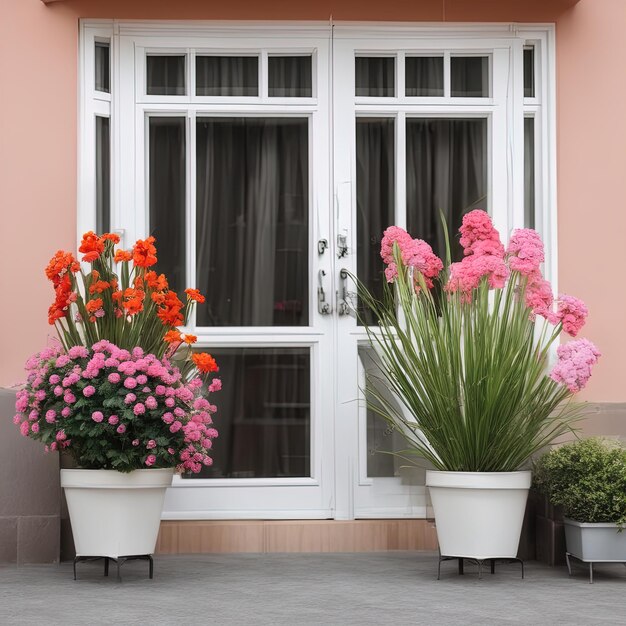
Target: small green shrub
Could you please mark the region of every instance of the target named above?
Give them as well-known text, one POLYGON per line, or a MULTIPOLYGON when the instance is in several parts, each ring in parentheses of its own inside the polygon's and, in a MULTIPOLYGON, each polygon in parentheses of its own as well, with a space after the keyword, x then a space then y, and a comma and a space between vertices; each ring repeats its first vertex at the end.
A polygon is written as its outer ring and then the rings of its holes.
POLYGON ((626 524, 626 449, 615 442, 594 438, 589 438, 565 445, 552 450, 541 457, 535 465, 534 480, 536 488, 545 494, 553 505, 561 506, 566 516, 580 522, 587 523, 600 522, 615 523, 622 527, 626 524))

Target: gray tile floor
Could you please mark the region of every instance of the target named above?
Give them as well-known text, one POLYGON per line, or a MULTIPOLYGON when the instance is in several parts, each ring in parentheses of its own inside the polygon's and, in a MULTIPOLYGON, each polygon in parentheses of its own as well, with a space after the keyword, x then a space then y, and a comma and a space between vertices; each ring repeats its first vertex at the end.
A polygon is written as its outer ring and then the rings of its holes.
POLYGON ((616 564, 597 566, 595 584, 589 585, 586 568, 578 568, 570 579, 565 567, 551 568, 533 562, 527 563, 526 578, 522 581, 518 564, 499 565, 493 577, 488 571, 480 581, 475 566, 467 564, 465 576, 457 576, 455 561, 442 564, 442 580, 436 581, 437 557, 432 553, 391 552, 362 554, 299 554, 156 556, 154 580, 148 580, 146 562, 128 562, 123 568, 123 583, 117 583, 115 576, 103 578, 103 562, 79 564, 78 582, 73 581, 71 563, 51 566, 0 567, 0 625, 57 624, 61 625, 138 624, 300 625, 313 624, 425 624, 441 626, 461 624, 626 624, 626 567, 616 564))

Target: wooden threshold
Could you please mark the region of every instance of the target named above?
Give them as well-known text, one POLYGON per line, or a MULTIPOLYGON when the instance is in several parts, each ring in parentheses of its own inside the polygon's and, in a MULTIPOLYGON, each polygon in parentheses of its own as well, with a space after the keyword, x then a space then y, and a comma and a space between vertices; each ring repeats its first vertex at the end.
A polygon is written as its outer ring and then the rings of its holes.
POLYGON ((437 550, 436 532, 433 519, 374 519, 368 520, 226 520, 162 521, 156 548, 157 554, 242 553, 279 553, 360 552, 398 550, 437 550))

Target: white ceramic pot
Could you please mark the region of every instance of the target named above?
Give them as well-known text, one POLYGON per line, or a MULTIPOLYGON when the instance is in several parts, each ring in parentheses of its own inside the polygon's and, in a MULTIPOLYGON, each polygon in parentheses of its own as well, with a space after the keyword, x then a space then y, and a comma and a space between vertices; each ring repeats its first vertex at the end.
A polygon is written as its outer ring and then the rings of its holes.
POLYGON ((61 484, 65 491, 77 556, 105 556, 112 557, 154 554, 166 489, 172 484, 173 469, 142 469, 126 473, 110 470, 61 469, 61 484))
POLYGON ((434 513, 441 556, 462 557, 482 560, 492 558, 515 558, 517 554, 528 494, 531 483, 531 471, 507 472, 462 472, 426 471, 426 484, 429 488, 434 513))

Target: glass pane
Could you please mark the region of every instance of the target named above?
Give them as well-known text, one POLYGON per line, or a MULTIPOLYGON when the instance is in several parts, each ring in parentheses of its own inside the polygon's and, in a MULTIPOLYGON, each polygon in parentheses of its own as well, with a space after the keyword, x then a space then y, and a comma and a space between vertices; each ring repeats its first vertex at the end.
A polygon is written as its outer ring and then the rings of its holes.
POLYGON ((185 81, 185 55, 175 55, 163 56, 149 55, 146 60, 147 62, 147 95, 168 95, 170 96, 186 94, 185 81))
POLYGON ((150 234, 155 236, 158 250, 158 262, 155 269, 166 274, 171 288, 180 293, 187 287, 185 273, 185 234, 186 222, 185 213, 186 191, 186 144, 185 127, 186 121, 184 117, 149 117, 149 204, 150 234))
POLYGON ((393 97, 395 94, 395 57, 355 57, 355 66, 356 96, 381 97, 393 97))
MULTIPOLYGON (((357 118, 356 124, 357 184, 357 275, 375 296, 382 299, 384 283, 384 265, 380 255, 380 247, 383 231, 390 225, 394 224, 395 179, 394 154, 395 123, 393 118, 357 118)), ((370 310, 363 311, 367 324, 374 323, 374 318, 370 310)))
POLYGON ((309 210, 308 120, 304 118, 197 118, 197 150, 197 287, 207 296, 205 304, 197 307, 197 321, 200 326, 306 326, 309 322, 309 210))
POLYGON ((405 60, 405 96, 432 97, 442 97, 444 94, 443 77, 443 57, 409 57, 407 56, 405 60))
POLYGON ((311 428, 310 365, 309 348, 221 348, 210 350, 220 366, 220 376, 223 386, 216 401, 219 408, 214 421, 219 433, 212 455, 214 465, 189 478, 240 478, 307 477, 311 476, 310 451, 311 428))
POLYGON ((475 56, 471 57, 451 57, 451 97, 489 97, 489 59, 485 56, 482 57, 475 56))
MULTIPOLYGON (((367 445, 367 477, 402 477, 406 483, 425 484, 415 479, 425 471, 412 467, 407 467, 407 461, 393 454, 407 449, 406 439, 394 425, 390 424, 371 406, 367 406, 366 411, 367 445)), ((360 366, 364 370, 366 394, 369 404, 376 402, 375 397, 369 394, 373 387, 376 394, 383 396, 386 401, 399 408, 397 400, 390 391, 387 383, 380 375, 380 362, 375 351, 371 346, 359 345, 358 350, 360 366)))
POLYGON ((534 65, 534 47, 524 48, 523 64, 524 68, 524 97, 528 97, 530 98, 535 97, 535 88, 534 65))
POLYGON ((196 95, 201 96, 258 96, 258 57, 241 57, 197 56, 196 61, 196 95))
POLYGON ((103 42, 95 42, 95 90, 110 93, 110 44, 103 42))
POLYGON ((535 159, 534 118, 527 116, 524 120, 524 228, 535 228, 535 159))
MULTIPOLYGON (((487 186, 487 120, 483 118, 467 119, 445 119, 409 118, 406 122, 406 167, 407 227, 412 236, 426 240, 440 257, 445 255, 444 235, 439 212, 443 211, 451 232, 457 232, 464 214, 472 209, 488 207, 487 186)), ((458 260, 464 255, 457 236, 451 240, 453 260, 458 260)))
POLYGON ((269 82, 269 89, 268 93, 269 97, 312 97, 312 60, 311 56, 298 56, 286 57, 270 56, 268 60, 269 82))
POLYGON ((105 233, 110 231, 110 121, 108 117, 96 116, 96 229, 98 233, 105 233))

